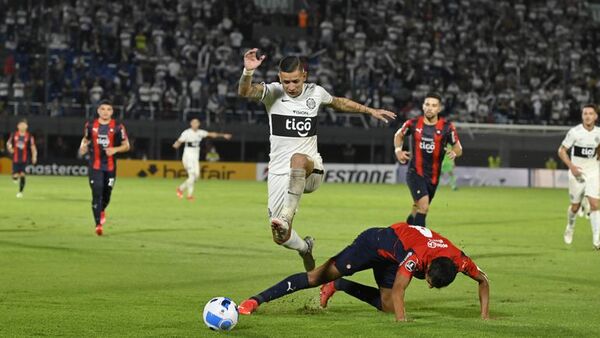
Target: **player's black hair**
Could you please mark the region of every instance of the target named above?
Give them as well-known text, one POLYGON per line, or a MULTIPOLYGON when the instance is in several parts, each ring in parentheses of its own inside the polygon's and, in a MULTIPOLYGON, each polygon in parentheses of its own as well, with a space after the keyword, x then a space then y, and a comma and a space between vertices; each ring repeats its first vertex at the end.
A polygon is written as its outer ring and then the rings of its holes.
POLYGON ((287 56, 283 58, 282 58, 279 64, 279 71, 288 73, 293 72, 297 70, 302 70, 300 71, 305 72, 307 71, 305 62, 302 57, 296 56, 287 56))
POLYGON ((108 105, 112 107, 113 105, 111 101, 107 99, 103 99, 98 102, 97 107, 100 107, 102 105, 108 105))
POLYGON ((18 120, 18 124, 20 123, 24 123, 28 124, 28 120, 26 118, 22 118, 18 120))
POLYGON ((428 92, 425 97, 425 99, 428 98, 433 98, 437 99, 440 103, 441 105, 442 103, 442 97, 439 93, 435 92, 428 92))
POLYGON ((451 259, 447 257, 439 257, 432 260, 427 273, 430 279, 431 285, 436 288, 441 288, 447 286, 452 283, 455 278, 458 271, 457 267, 451 259))
POLYGON ((598 109, 596 105, 592 103, 587 103, 589 104, 585 104, 582 108, 582 110, 586 108, 591 108, 597 113, 598 113, 598 109))

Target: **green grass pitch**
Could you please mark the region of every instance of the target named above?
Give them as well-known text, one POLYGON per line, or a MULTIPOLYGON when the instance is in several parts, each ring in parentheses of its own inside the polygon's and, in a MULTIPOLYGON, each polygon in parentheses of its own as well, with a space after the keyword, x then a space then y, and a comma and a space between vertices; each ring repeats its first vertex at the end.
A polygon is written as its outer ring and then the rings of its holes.
MULTIPOLYGON (((0 176, 0 336, 114 336, 156 336, 217 337, 224 334, 237 337, 270 337, 525 336, 597 336, 600 329, 600 253, 592 250, 589 221, 579 217, 573 245, 569 248, 561 242, 568 199, 566 190, 493 188, 463 188, 455 193, 442 186, 432 206, 427 224, 459 245, 491 278, 491 314, 494 320, 480 321, 476 283, 461 274, 447 289, 429 290, 423 281, 413 280, 407 292, 406 309, 411 323, 395 323, 393 315, 380 313, 369 306, 342 293, 335 294, 327 311, 318 309, 318 289, 307 290, 262 306, 254 316, 242 317, 232 333, 210 332, 201 321, 202 306, 213 296, 227 296, 239 302, 303 268, 297 253, 276 246, 272 241, 266 217, 266 183, 253 182, 202 181, 196 185, 197 201, 177 200, 174 190, 179 181, 169 180, 118 179, 103 238, 95 237, 90 207, 91 192, 84 178, 28 177, 24 199, 15 199, 16 187, 7 176, 0 176)), ((325 184, 315 194, 303 196, 294 225, 301 236, 310 234, 317 238, 315 252, 319 264, 342 249, 367 227, 387 225, 405 219, 411 202, 406 186, 325 184)), ((374 286, 371 272, 362 272, 350 278, 374 286)))

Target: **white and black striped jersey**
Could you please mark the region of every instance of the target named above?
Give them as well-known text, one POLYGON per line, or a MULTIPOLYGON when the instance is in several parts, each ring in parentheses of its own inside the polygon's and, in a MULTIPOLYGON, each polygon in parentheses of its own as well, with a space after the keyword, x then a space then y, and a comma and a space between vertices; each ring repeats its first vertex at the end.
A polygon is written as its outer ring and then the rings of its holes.
POLYGON ((268 84, 264 84, 263 96, 261 100, 264 104, 268 113, 270 128, 270 155, 269 172, 275 174, 284 174, 289 173, 290 159, 294 153, 301 153, 311 156, 316 162, 323 163, 317 148, 317 135, 318 113, 321 104, 330 104, 334 98, 323 88, 313 83, 305 83, 302 93, 296 97, 291 97, 286 94, 281 83, 275 82, 268 84))
POLYGON ((561 145, 570 150, 570 157, 573 164, 584 169, 594 170, 597 172, 600 168, 599 163, 596 157, 596 150, 600 144, 600 128, 596 127, 589 131, 584 128, 583 124, 579 124, 569 130, 561 145))

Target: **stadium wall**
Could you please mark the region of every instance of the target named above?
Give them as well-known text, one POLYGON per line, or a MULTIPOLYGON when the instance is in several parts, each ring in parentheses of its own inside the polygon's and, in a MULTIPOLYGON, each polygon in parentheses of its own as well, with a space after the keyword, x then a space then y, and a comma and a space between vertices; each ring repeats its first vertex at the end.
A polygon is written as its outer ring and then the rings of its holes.
MULTIPOLYGON (((510 126, 492 125, 497 128, 489 130, 474 129, 470 126, 456 123, 464 150, 464 155, 456 162, 460 166, 486 167, 488 163, 488 156, 500 156, 502 167, 533 168, 544 168, 547 160, 551 157, 562 166, 556 155, 556 150, 564 137, 566 130, 548 132, 540 131, 524 131, 520 133, 512 133, 510 126)), ((393 135, 397 128, 370 128, 319 126, 319 150, 326 163, 349 163, 394 164, 393 135), (344 148, 349 145, 356 151, 353 156, 344 156, 344 148)), ((32 115, 29 119, 30 129, 37 138, 41 160, 54 161, 62 161, 75 158, 75 153, 82 135, 85 118, 55 118, 32 115), (64 150, 58 150, 56 144, 59 137, 68 144, 64 150)), ((182 121, 155 121, 125 120, 126 128, 133 142, 132 151, 124 156, 136 159, 146 158, 153 160, 178 160, 181 153, 171 148, 172 143, 188 125, 182 121)), ((269 125, 241 123, 237 122, 219 126, 211 125, 207 130, 233 133, 233 139, 229 142, 220 139, 210 140, 211 144, 215 145, 223 160, 231 162, 268 162, 269 144, 269 125)), ((19 116, 9 116, 0 120, 0 135, 4 141, 15 128, 19 116)))
MULTIPOLYGON (((508 168, 458 167, 454 170, 458 186, 485 186, 563 188, 568 187, 568 170, 508 168)), ((325 165, 325 183, 405 184, 407 166, 384 164, 379 165, 331 163, 325 165)), ((246 180, 267 181, 269 163, 226 162, 200 162, 200 180, 246 180)), ((188 176, 180 161, 126 160, 119 160, 117 173, 119 177, 135 177, 143 179, 177 179, 188 176)), ((69 161, 65 162, 42 162, 35 165, 27 165, 26 172, 30 175, 73 176, 88 176, 88 166, 81 161, 69 161)), ((12 166, 10 158, 4 157, 0 159, 0 174, 10 175, 12 166)), ((446 184, 448 178, 443 176, 440 181, 442 185, 446 184)))

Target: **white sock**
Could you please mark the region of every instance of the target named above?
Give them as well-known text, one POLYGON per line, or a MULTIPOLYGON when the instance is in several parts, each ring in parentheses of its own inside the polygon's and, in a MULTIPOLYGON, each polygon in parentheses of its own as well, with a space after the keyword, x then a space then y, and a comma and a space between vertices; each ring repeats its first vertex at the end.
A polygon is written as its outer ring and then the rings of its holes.
POLYGON ((590 221, 592 230, 593 240, 593 244, 597 246, 600 245, 600 211, 596 210, 590 212, 590 221))
POLYGON ((195 175, 190 175, 186 181, 185 182, 186 186, 187 184, 187 196, 190 197, 193 195, 195 180, 195 175))
POLYGON ((308 249, 308 246, 306 242, 297 234, 295 230, 291 229, 291 235, 288 241, 287 241, 282 244, 283 246, 289 249, 295 250, 301 253, 305 253, 308 249))
POLYGON ((568 219, 567 228, 572 229, 575 227, 575 222, 577 214, 572 212, 571 206, 569 206, 568 211, 568 216, 567 221, 568 219))
POLYGON ((306 182, 306 169, 290 169, 290 175, 288 189, 285 200, 284 206, 282 210, 281 215, 287 218, 287 220, 291 222, 297 209, 300 199, 304 191, 306 182))
POLYGON ((185 191, 185 189, 186 189, 188 185, 187 184, 187 180, 185 181, 179 186, 179 190, 181 191, 185 191))

